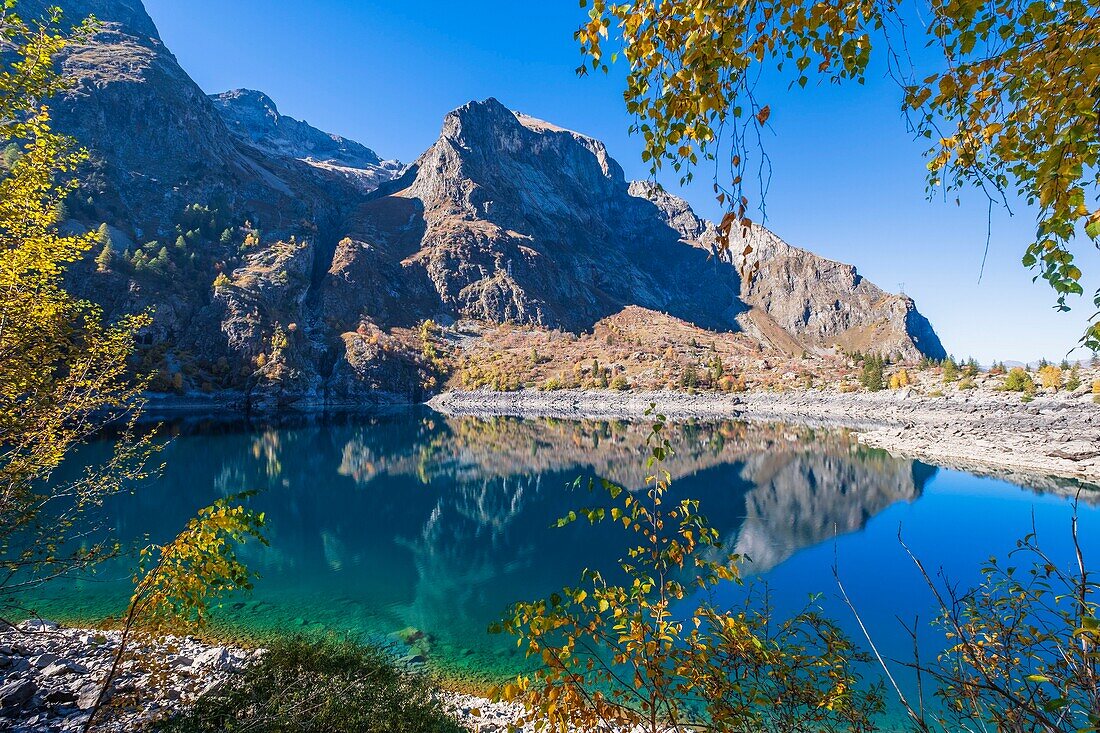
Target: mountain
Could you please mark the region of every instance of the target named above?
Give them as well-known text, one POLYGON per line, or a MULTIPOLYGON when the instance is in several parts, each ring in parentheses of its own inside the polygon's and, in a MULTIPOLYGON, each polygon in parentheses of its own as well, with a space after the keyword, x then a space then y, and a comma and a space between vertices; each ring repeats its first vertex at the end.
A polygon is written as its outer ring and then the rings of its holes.
MULTIPOLYGON (((760 266, 740 291, 741 300, 749 307, 741 321, 743 328, 762 340, 785 344, 788 349, 812 350, 837 346, 846 351, 898 354, 910 359, 926 356, 942 360, 947 354, 929 321, 920 314, 911 298, 886 292, 861 276, 854 266, 830 260, 791 245, 755 222, 747 233, 735 227, 727 252, 719 255, 742 272, 760 266), (752 252, 744 254, 747 244, 752 252)), ((685 242, 715 253, 719 236, 715 225, 696 216, 687 202, 647 182, 632 182, 631 193, 654 201, 666 222, 680 233, 685 242)))
MULTIPOLYGON (((86 43, 68 47, 60 61, 65 74, 74 82, 71 88, 50 103, 56 127, 76 137, 92 154, 92 167, 83 177, 90 200, 71 208, 74 215, 87 220, 106 220, 140 239, 171 234, 184 207, 191 204, 217 205, 265 222, 284 223, 306 218, 328 227, 340 219, 344 203, 362 195, 362 183, 339 170, 330 170, 243 142, 227 125, 222 115, 227 105, 211 99, 190 78, 164 44, 140 0, 20 0, 20 13, 41 17, 50 6, 61 5, 66 22, 75 23, 92 14, 99 22, 98 32, 86 43)), ((382 179, 393 164, 383 164, 371 153, 376 178, 382 179)), ((346 146, 349 152, 359 152, 351 145, 346 146)))
MULTIPOLYGON (((707 327, 724 330, 736 329, 736 314, 745 307, 739 300, 737 275, 696 248, 681 246, 678 234, 661 220, 653 203, 630 195, 622 171, 599 141, 512 112, 495 99, 469 103, 445 116, 439 139, 410 168, 387 195, 377 197, 359 209, 364 238, 350 237, 366 247, 352 254, 370 257, 381 251, 435 291, 436 309, 451 316, 579 331, 631 304, 674 313, 707 327)), ((337 285, 359 289, 365 284, 357 280, 337 285)))
MULTIPOLYGON (((71 271, 71 287, 115 314, 153 308, 154 324, 144 336, 143 366, 157 374, 155 389, 177 395, 241 395, 250 407, 354 405, 375 401, 420 399, 441 388, 440 360, 460 360, 487 326, 503 324, 524 332, 606 333, 610 344, 624 313, 632 324, 675 322, 710 335, 692 342, 735 339, 730 358, 860 351, 940 357, 944 348, 910 299, 886 293, 843 265, 790 246, 760 226, 750 233, 759 267, 753 280, 743 283, 740 272, 751 264, 715 251, 715 226, 697 217, 686 202, 650 185, 628 182, 602 142, 511 110, 494 99, 468 103, 445 116, 438 140, 408 168, 384 159, 367 147, 281 114, 269 96, 245 89, 208 96, 190 79, 163 43, 139 0, 62 0, 66 18, 74 21, 94 12, 103 24, 91 41, 67 50, 61 61, 74 86, 51 103, 57 128, 75 137, 92 155, 83 190, 69 202, 70 227, 109 225, 115 259, 104 268, 85 261, 71 271), (427 318, 452 329, 432 346, 418 328, 427 318)), ((43 0, 23 0, 22 8, 43 10, 43 0)))
POLYGON ((210 96, 232 133, 246 143, 271 156, 295 159, 324 170, 341 173, 367 191, 374 190, 382 183, 398 176, 403 167, 398 161, 383 161, 374 151, 359 143, 331 133, 326 133, 302 121, 280 114, 274 101, 261 91, 238 89, 210 96))

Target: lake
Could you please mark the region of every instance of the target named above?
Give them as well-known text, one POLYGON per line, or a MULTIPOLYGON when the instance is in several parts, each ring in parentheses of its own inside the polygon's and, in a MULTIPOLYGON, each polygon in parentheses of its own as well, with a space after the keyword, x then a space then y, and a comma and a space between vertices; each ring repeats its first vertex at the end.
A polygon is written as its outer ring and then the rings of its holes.
MULTIPOLYGON (((109 505, 111 519, 124 539, 166 541, 201 507, 220 497, 246 490, 259 492, 251 504, 267 513, 270 548, 248 545, 242 557, 262 575, 251 595, 228 599, 216 614, 219 622, 248 633, 328 630, 371 641, 394 642, 394 634, 413 627, 426 636, 413 650, 446 674, 478 684, 518 671, 524 664, 512 638, 488 635, 487 628, 513 601, 538 598, 577 581, 584 568, 612 568, 629 538, 624 532, 584 521, 553 529, 555 519, 593 500, 586 492, 568 488, 577 477, 599 477, 635 490, 643 483, 648 423, 450 418, 420 408, 383 415, 335 417, 274 424, 187 419, 167 423, 164 475, 109 505)), ((832 568, 837 565, 853 600, 885 653, 906 659, 912 647, 898 620, 928 622, 934 614, 931 596, 898 543, 898 529, 930 569, 943 569, 953 581, 974 582, 982 560, 1009 552, 1034 523, 1047 550, 1068 560, 1073 485, 1043 491, 936 467, 860 447, 848 433, 791 426, 722 422, 673 424, 667 429, 676 454, 665 465, 674 477, 671 493, 700 499, 702 511, 738 551, 751 558, 745 573, 767 583, 781 612, 802 605, 811 593, 822 593, 825 609, 852 629, 852 616, 838 598, 832 568)), ((121 611, 128 593, 128 563, 117 563, 96 575, 49 585, 37 605, 41 615, 71 620, 98 618, 121 611)), ((1086 492, 1079 511, 1086 554, 1100 549, 1096 495, 1086 492)), ((733 602, 742 588, 719 588, 717 600, 733 602)), ((88 456, 102 455, 111 448, 107 439, 86 448, 88 456)))

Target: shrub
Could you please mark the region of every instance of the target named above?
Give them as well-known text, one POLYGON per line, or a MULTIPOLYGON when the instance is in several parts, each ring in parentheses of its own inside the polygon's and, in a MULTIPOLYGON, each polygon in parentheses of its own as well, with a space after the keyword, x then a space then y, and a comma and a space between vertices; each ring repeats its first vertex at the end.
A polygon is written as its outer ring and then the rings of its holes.
POLYGON ((928 397, 943 397, 945 393, 941 390, 933 390, 928 393, 928 397))
POLYGON ((216 289, 230 285, 233 281, 223 272, 218 274, 213 283, 213 287, 216 289))
POLYGON ((965 376, 959 383, 957 389, 960 390, 972 390, 977 388, 977 385, 974 379, 970 376, 965 376))
POLYGON ((563 388, 562 380, 556 377, 552 377, 544 381, 542 389, 545 391, 555 391, 563 388))
POLYGON ((1060 389, 1063 385, 1063 370, 1059 367, 1051 365, 1046 365, 1039 370, 1039 376, 1040 382, 1043 388, 1047 388, 1060 389))
MULTIPOLYGON (((824 617, 815 600, 791 617, 778 616, 766 591, 745 593, 742 605, 718 605, 709 591, 721 583, 740 582, 741 557, 730 554, 718 530, 709 525, 696 500, 667 496, 672 478, 662 465, 672 450, 663 436, 664 420, 659 417, 647 442, 645 491, 634 493, 606 480, 599 482, 608 499, 600 505, 571 511, 557 522, 558 528, 586 518, 590 524, 622 522, 632 536, 614 574, 585 569, 578 584, 533 602, 518 602, 491 631, 513 635, 532 663, 531 672, 495 690, 494 697, 524 706, 514 730, 559 731, 627 730, 642 733, 665 733, 674 730, 757 731, 869 731, 884 708, 880 686, 863 687, 862 670, 871 657, 858 648, 836 624, 824 617)), ((588 489, 593 495, 598 484, 591 480, 588 489)))
POLYGON ((1036 386, 1030 375, 1022 367, 1016 367, 1011 369, 1005 379, 1002 387, 1005 391, 1020 392, 1030 392, 1034 391, 1036 386))
POLYGON ((906 369, 903 368, 891 376, 889 385, 891 389, 897 389, 911 385, 911 379, 906 369))
POLYGON ((1094 395, 1100 395, 1100 380, 1097 380, 1092 383, 1092 390, 1091 390, 1094 395))
POLYGON ((460 733, 461 727, 448 717, 422 678, 399 667, 381 652, 346 642, 297 638, 275 642, 258 662, 230 680, 223 689, 203 696, 191 707, 155 727, 165 733, 235 733, 260 730, 275 733, 388 733, 395 730, 410 733, 460 733))
POLYGON ((747 391, 747 386, 743 376, 735 376, 727 374, 721 377, 718 382, 718 388, 724 392, 743 392, 747 391))
POLYGON ((611 389, 621 391, 630 389, 630 385, 626 378, 622 375, 616 375, 611 381, 609 385, 611 389))

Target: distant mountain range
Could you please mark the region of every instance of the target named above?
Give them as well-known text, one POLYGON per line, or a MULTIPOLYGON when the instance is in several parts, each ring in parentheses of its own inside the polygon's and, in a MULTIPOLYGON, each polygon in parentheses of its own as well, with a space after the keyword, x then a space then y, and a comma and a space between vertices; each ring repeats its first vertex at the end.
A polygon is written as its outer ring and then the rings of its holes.
MULTIPOLYGON (((445 116, 439 139, 410 166, 385 160, 363 145, 280 114, 274 102, 260 91, 238 90, 207 96, 168 51, 139 0, 60 0, 69 22, 94 14, 103 24, 92 42, 68 50, 62 63, 75 85, 52 104, 57 128, 72 135, 92 153, 83 191, 69 203, 70 227, 110 225, 113 260, 107 268, 88 262, 73 272, 73 287, 115 313, 155 307, 155 322, 146 337, 146 364, 161 373, 160 390, 241 391, 253 406, 344 404, 421 398, 435 388, 411 330, 427 318, 446 325, 460 319, 580 332, 630 306, 663 312, 715 332, 740 332, 756 340, 762 352, 821 353, 834 349, 941 358, 946 354, 934 331, 909 298, 884 292, 848 266, 791 246, 760 226, 748 233, 761 267, 750 284, 738 277, 741 263, 715 251, 715 226, 697 217, 686 202, 648 184, 628 182, 601 142, 510 110, 495 99, 469 103, 445 116)), ((43 0, 21 0, 22 13, 45 7, 43 0)))

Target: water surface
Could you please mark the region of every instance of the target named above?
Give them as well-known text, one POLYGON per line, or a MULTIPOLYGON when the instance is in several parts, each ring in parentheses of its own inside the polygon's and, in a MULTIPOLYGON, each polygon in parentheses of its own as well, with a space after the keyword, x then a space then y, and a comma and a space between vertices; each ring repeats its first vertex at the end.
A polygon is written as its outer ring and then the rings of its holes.
MULTIPOLYGON (((426 635, 411 651, 452 674, 482 681, 513 673, 524 664, 512 639, 488 635, 487 628, 513 601, 538 598, 576 581, 584 568, 611 568, 629 539, 621 530, 579 523, 552 530, 555 519, 592 499, 567 488, 578 476, 605 478, 636 490, 643 482, 648 424, 543 420, 447 418, 422 409, 387 415, 321 419, 274 425, 189 420, 168 425, 174 436, 162 455, 168 466, 161 478, 110 505, 112 519, 123 538, 168 541, 196 510, 217 498, 250 489, 259 492, 251 503, 268 514, 270 547, 246 546, 242 557, 262 575, 252 594, 229 599, 217 612, 218 620, 247 632, 332 630, 372 641, 393 641, 395 632, 415 627, 426 635)), ((752 558, 746 572, 768 583, 781 610, 801 606, 810 594, 821 592, 828 611, 850 625, 850 614, 837 598, 832 568, 838 565, 852 597, 886 653, 905 658, 911 647, 896 618, 931 620, 931 598, 898 544, 898 529, 930 568, 943 568, 954 580, 973 582, 983 559, 1008 552, 1034 522, 1052 553, 1066 553, 1073 487, 1047 492, 933 467, 861 447, 845 433, 786 426, 724 422, 676 424, 668 430, 676 452, 668 463, 675 495, 700 499, 703 511, 740 553, 752 558)), ((119 563, 92 577, 50 586, 38 605, 42 614, 67 619, 100 618, 123 608, 128 591, 128 563, 119 563)), ((1088 494, 1080 512, 1086 551, 1098 550, 1097 513, 1088 494)), ((730 586, 719 590, 718 601, 736 602, 740 589, 730 586)), ((107 440, 88 448, 88 456, 110 450, 107 440)))

